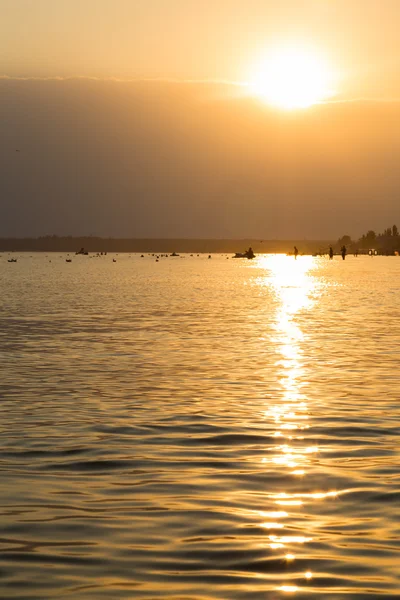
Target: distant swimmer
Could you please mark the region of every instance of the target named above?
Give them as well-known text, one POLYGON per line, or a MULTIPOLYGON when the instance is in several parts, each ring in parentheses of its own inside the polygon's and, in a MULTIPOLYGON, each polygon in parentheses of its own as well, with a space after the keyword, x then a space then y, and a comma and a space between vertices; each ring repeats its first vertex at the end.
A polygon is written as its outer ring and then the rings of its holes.
POLYGON ((329 248, 329 256, 330 260, 332 260, 334 255, 333 249, 331 245, 329 248))
POLYGON ((294 246, 294 256, 296 260, 299 252, 296 246, 294 246))
POLYGON ((341 255, 343 260, 345 260, 347 252, 346 246, 344 244, 341 249, 341 255))

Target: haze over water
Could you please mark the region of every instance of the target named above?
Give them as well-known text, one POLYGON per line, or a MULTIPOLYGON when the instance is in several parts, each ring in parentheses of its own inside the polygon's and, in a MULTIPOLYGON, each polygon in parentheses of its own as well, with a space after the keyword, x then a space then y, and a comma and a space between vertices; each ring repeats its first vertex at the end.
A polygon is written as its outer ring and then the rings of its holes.
POLYGON ((310 598, 400 598, 399 434, 400 430, 398 285, 400 262, 396 257, 349 257, 345 260, 308 257, 260 256, 253 261, 227 260, 225 256, 155 259, 136 255, 93 259, 78 255, 67 265, 64 256, 20 255, 15 265, 0 257, 1 383, 0 598, 64 599, 171 598, 183 600, 310 598))

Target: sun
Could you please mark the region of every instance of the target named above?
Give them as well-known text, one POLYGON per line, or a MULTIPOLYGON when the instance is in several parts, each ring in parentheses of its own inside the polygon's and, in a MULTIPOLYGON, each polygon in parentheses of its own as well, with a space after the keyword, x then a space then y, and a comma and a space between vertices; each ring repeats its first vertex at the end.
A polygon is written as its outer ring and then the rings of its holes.
POLYGON ((332 70, 326 61, 317 51, 299 47, 284 47, 270 52, 258 65, 254 71, 248 83, 250 93, 279 108, 287 110, 306 108, 325 100, 333 95, 333 74, 332 70))

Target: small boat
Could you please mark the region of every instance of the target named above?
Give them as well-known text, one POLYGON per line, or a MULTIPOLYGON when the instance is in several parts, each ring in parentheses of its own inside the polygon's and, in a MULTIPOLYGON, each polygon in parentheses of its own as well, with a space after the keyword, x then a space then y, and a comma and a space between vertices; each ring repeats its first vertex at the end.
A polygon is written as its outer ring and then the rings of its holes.
POLYGON ((251 259, 255 258, 255 255, 251 247, 248 250, 243 253, 234 253, 236 254, 232 257, 235 258, 244 258, 251 259))

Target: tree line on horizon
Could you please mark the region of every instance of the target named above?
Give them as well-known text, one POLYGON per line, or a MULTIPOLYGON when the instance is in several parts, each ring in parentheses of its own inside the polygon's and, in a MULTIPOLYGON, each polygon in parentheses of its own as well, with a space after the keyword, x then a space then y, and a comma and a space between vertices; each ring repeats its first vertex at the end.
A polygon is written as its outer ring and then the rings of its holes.
POLYGON ((344 245, 349 251, 353 252, 375 250, 380 254, 393 254, 400 251, 400 235, 397 225, 393 225, 392 227, 388 227, 381 233, 377 233, 373 230, 369 230, 357 240, 353 240, 350 235, 345 235, 338 239, 336 243, 336 249, 340 249, 344 245))
POLYGON ((28 238, 0 238, 0 252, 20 251, 47 252, 76 252, 83 248, 90 253, 103 251, 114 252, 201 252, 205 253, 216 252, 237 252, 250 245, 256 253, 275 252, 290 252, 294 244, 298 246, 301 253, 314 252, 327 253, 330 243, 338 253, 343 245, 351 252, 367 253, 371 249, 376 250, 378 254, 400 254, 400 234, 397 225, 394 225, 377 234, 374 230, 369 230, 357 240, 353 240, 350 235, 344 235, 335 242, 330 242, 326 240, 287 240, 227 239, 176 239, 162 238, 158 239, 148 238, 118 238, 95 236, 74 236, 70 235, 62 236, 54 234, 28 238))
POLYGON ((250 246, 257 253, 287 253, 296 245, 300 248, 302 253, 317 253, 320 247, 328 245, 328 240, 263 240, 251 238, 237 239, 153 238, 118 238, 94 236, 61 236, 54 234, 28 238, 0 238, 0 252, 13 252, 17 251, 28 252, 79 252, 82 248, 89 253, 111 252, 138 252, 142 253, 163 252, 173 253, 171 252, 222 253, 232 253, 242 252, 250 246))

